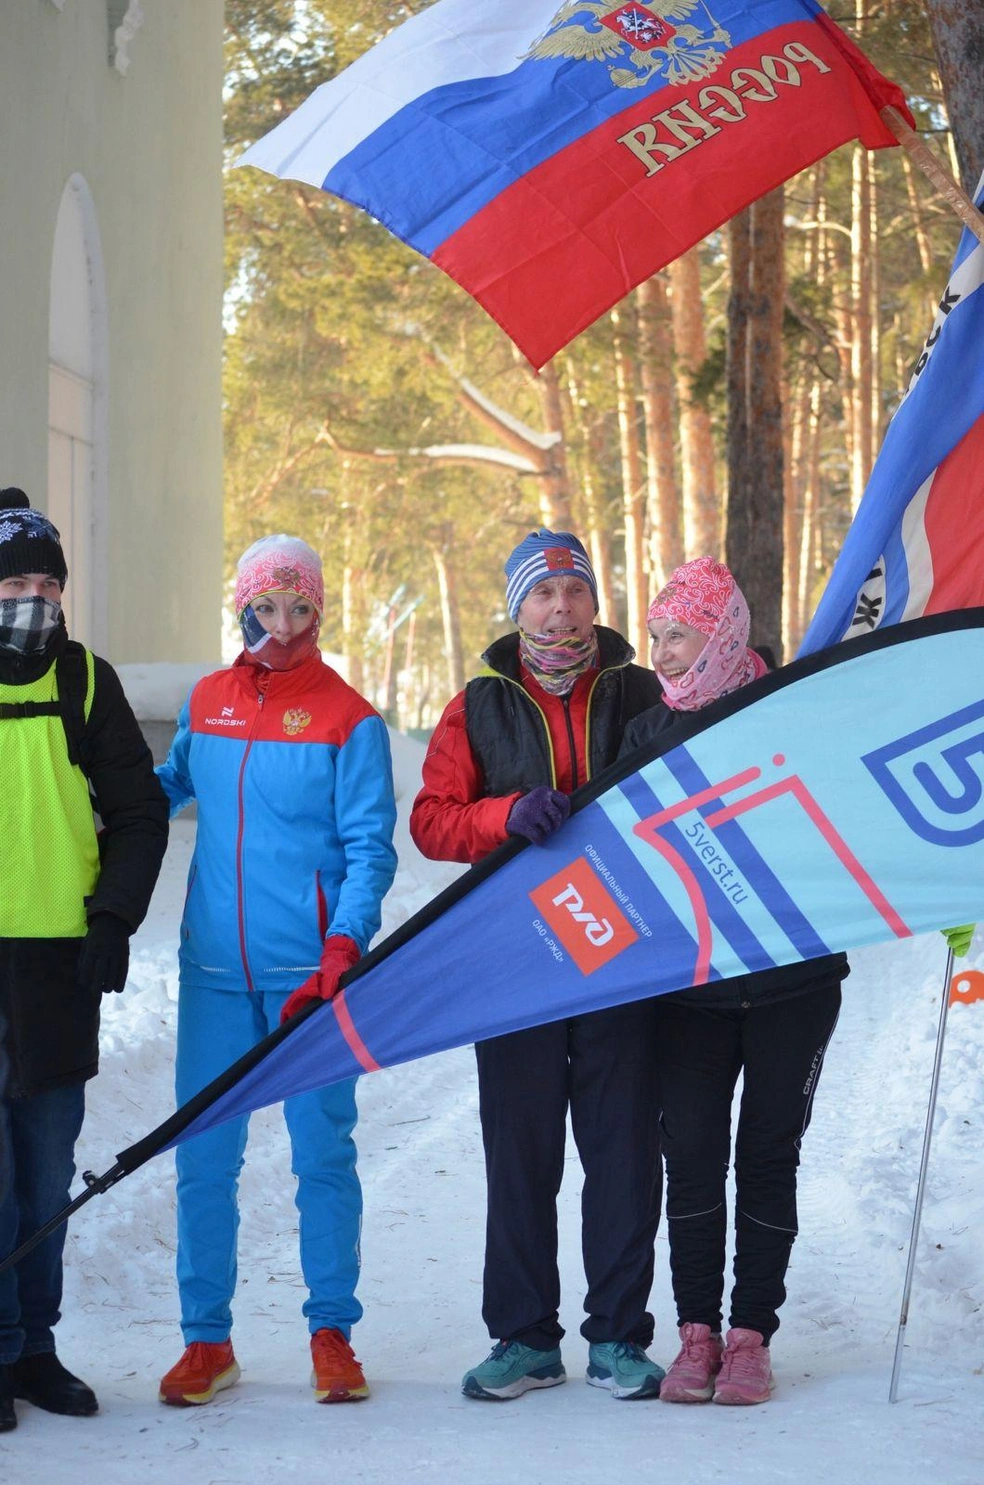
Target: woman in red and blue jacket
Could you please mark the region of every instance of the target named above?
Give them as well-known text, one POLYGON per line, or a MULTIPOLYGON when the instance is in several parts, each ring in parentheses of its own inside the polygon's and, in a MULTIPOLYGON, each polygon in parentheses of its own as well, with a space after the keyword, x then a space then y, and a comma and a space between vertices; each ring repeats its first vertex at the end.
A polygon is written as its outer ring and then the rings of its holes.
MULTIPOLYGON (((311 998, 332 998, 343 971, 356 962, 380 927, 381 904, 397 868, 392 836, 396 816, 387 730, 372 706, 322 661, 317 642, 324 602, 320 560, 307 543, 280 534, 257 541, 240 560, 235 602, 245 647, 233 665, 198 682, 182 710, 168 759, 158 771, 174 812, 197 802, 197 836, 181 928, 176 1093, 181 1105, 311 998)), ((355 1082, 351 1081, 288 1099, 284 1105, 298 1190, 301 1268, 310 1294, 303 1308, 312 1338, 313 1384, 319 1402, 366 1396, 368 1388, 350 1345, 351 1326, 363 1313, 356 1297, 362 1203, 352 1134, 356 1121, 355 1082)), ((186 1352, 161 1383, 160 1400, 174 1404, 205 1403, 240 1376, 230 1341, 232 1296, 236 1285, 237 1187, 247 1135, 246 1116, 188 1140, 176 1150, 178 1236, 177 1269, 186 1352)))

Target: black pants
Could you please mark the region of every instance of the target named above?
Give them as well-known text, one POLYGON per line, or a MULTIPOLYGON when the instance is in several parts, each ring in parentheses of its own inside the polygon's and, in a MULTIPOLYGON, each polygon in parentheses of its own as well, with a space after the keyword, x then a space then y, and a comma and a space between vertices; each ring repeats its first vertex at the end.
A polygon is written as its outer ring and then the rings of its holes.
POLYGON ((653 1337, 653 1318, 646 1310, 653 1277, 655 1236, 660 1210, 661 1186, 654 1053, 655 1002, 644 1001, 499 1037, 477 1044, 481 1116, 488 1183, 488 1211, 483 1316, 493 1339, 512 1339, 542 1350, 556 1346, 564 1333, 559 1321, 560 1286, 557 1259, 557 1197, 563 1176, 567 1109, 584 1174, 582 1197, 582 1247, 587 1286, 582 1334, 591 1342, 629 1340, 648 1347, 653 1337))
POLYGON ((739 1072, 745 1072, 734 1151, 736 1191, 734 1283, 729 1324, 759 1331, 768 1341, 779 1325, 777 1312, 785 1299, 784 1279, 797 1229, 796 1182, 801 1140, 809 1122, 826 1046, 836 1024, 842 995, 838 981, 808 992, 748 1009, 708 1009, 662 996, 657 1003, 657 1056, 662 1098, 661 1135, 666 1164, 668 1229, 673 1287, 679 1323, 696 1322, 721 1330, 727 1231, 726 1180, 731 1150, 731 1106, 739 1072))

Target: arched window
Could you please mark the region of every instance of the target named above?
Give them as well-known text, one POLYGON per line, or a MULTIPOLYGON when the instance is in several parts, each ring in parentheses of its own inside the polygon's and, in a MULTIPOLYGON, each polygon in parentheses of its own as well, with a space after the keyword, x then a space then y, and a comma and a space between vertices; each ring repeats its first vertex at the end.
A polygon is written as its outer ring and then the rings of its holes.
POLYGON ((51 269, 49 333, 49 410, 48 513, 60 531, 70 575, 65 595, 66 618, 72 635, 97 648, 106 648, 107 581, 106 558, 106 316, 103 260, 93 200, 84 178, 75 173, 64 188, 56 220, 51 269))

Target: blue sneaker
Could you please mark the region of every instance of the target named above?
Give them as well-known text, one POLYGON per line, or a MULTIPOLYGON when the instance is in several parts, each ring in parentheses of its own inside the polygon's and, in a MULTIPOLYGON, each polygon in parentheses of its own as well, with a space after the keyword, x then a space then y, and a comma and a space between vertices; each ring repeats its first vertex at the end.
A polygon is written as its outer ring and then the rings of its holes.
POLYGON ((652 1361, 641 1346, 631 1342, 592 1343, 589 1348, 589 1363, 585 1378, 590 1385, 607 1388, 616 1399, 628 1400, 658 1397, 661 1383, 665 1375, 664 1369, 652 1361))
POLYGON ((517 1397, 532 1389, 552 1387, 565 1382, 566 1376, 559 1348, 544 1350, 533 1349, 517 1341, 501 1341, 496 1343, 486 1360, 466 1373, 462 1382, 462 1391, 466 1397, 488 1400, 506 1400, 517 1397))

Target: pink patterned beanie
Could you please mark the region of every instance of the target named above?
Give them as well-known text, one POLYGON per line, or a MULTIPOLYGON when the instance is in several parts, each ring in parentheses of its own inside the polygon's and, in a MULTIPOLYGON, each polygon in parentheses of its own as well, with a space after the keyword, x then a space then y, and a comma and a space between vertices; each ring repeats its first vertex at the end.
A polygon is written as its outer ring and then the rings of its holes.
MULTIPOLYGON (((731 570, 708 555, 683 564, 674 571, 650 607, 646 620, 669 619, 685 624, 710 638, 727 610, 734 594, 739 591, 731 570)), ((748 627, 746 619, 744 641, 747 642, 748 627)))
POLYGON ((250 603, 261 594, 277 591, 296 592, 311 601, 321 617, 324 610, 324 591, 321 561, 317 553, 302 539, 281 533, 261 538, 248 548, 238 562, 234 604, 237 619, 250 603))

